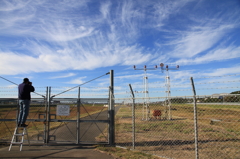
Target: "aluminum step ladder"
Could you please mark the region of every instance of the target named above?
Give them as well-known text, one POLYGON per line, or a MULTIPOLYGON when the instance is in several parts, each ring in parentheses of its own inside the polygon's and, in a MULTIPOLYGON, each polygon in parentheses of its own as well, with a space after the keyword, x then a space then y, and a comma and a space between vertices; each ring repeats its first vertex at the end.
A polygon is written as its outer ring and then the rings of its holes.
POLYGON ((24 143, 24 138, 25 134, 27 136, 27 140, 30 147, 30 143, 27 130, 27 127, 19 127, 17 126, 14 131, 14 132, 11 142, 9 149, 10 152, 11 149, 13 144, 20 145, 20 151, 22 151, 23 141, 24 143), (17 141, 17 136, 21 136, 22 137, 20 142, 17 141), (19 133, 20 130, 22 130, 22 133, 19 133))

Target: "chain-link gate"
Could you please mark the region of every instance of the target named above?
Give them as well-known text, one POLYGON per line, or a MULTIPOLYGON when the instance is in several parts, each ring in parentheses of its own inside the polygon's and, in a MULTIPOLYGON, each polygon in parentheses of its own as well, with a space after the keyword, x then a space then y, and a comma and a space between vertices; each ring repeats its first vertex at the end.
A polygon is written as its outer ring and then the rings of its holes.
MULTIPOLYGON (((47 142, 50 143, 66 143, 89 144, 113 144, 114 142, 113 135, 114 137, 114 113, 113 100, 111 99, 113 92, 113 71, 110 72, 95 79, 97 79, 106 75, 110 74, 110 83, 109 87, 101 88, 101 90, 105 90, 105 98, 99 98, 95 97, 91 98, 82 98, 85 89, 81 87, 74 87, 63 91, 59 93, 58 88, 49 88, 49 98, 47 124, 48 129, 47 142), (66 98, 69 96, 74 98, 66 98)), ((90 90, 88 87, 88 93, 90 90)))
POLYGON ((48 140, 49 143, 71 143, 86 144, 107 143, 109 142, 108 137, 109 133, 108 132, 109 121, 108 112, 109 98, 52 98, 50 104, 49 108, 49 112, 48 129, 49 129, 48 140))

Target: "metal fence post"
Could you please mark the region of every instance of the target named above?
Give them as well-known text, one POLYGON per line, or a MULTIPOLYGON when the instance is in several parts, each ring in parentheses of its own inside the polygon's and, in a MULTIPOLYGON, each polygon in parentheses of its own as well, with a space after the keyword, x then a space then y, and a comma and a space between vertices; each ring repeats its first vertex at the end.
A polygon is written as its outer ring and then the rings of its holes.
POLYGON ((133 92, 131 84, 129 84, 130 89, 132 94, 133 103, 132 104, 132 141, 133 149, 135 149, 135 99, 134 92, 133 92))
POLYGON ((195 140, 195 158, 197 159, 199 158, 198 149, 198 131, 197 118, 197 114, 196 99, 196 93, 193 79, 192 77, 190 78, 193 92, 193 97, 194 113, 194 124, 195 140))
POLYGON ((48 108, 48 87, 46 87, 46 96, 44 97, 45 107, 45 114, 44 129, 44 143, 47 143, 47 124, 46 126, 47 122, 46 124, 47 120, 48 108))
POLYGON ((80 129, 80 88, 79 86, 78 93, 77 108, 77 131, 76 129, 77 133, 76 131, 77 136, 77 140, 76 143, 79 144, 80 129))
POLYGON ((115 128, 114 121, 115 123, 114 117, 115 119, 114 104, 114 87, 113 89, 114 85, 114 74, 113 70, 110 70, 110 82, 109 97, 109 117, 110 121, 109 126, 109 144, 111 145, 115 145, 115 128))
MULTIPOLYGON (((19 104, 19 98, 17 99, 17 111, 16 111, 16 127, 18 124, 19 111, 20 111, 20 104, 19 104)), ((15 141, 17 142, 18 141, 18 136, 16 136, 15 141)), ((18 130, 17 130, 18 131, 18 130)), ((17 132, 18 133, 18 132, 17 132)))
POLYGON ((49 140, 49 135, 50 131, 49 133, 50 129, 50 113, 51 99, 51 87, 49 87, 49 89, 48 93, 49 91, 48 96, 48 101, 47 116, 47 123, 46 121, 47 125, 47 133, 46 138, 48 144, 50 139, 49 140))

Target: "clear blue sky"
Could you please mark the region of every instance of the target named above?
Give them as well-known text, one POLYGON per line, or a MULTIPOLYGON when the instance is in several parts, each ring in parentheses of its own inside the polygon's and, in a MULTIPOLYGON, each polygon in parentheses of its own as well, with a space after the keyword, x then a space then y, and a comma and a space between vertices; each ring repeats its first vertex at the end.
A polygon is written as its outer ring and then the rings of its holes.
MULTIPOLYGON (((21 83, 24 77, 28 77, 35 86, 75 86, 106 73, 110 70, 114 70, 116 85, 138 82, 142 82, 143 71, 134 71, 132 67, 134 65, 141 69, 145 65, 150 68, 163 63, 173 67, 180 64, 180 70, 171 72, 171 79, 178 79, 201 76, 219 76, 240 73, 240 0, 234 0, 113 0, 4 0, 0 0, 0 76, 17 83, 21 83)), ((151 82, 164 80, 164 76, 160 70, 149 71, 151 82)), ((0 79, 0 86, 10 86, 13 84, 0 79)), ((107 75, 98 85, 102 86, 108 83, 107 75)))

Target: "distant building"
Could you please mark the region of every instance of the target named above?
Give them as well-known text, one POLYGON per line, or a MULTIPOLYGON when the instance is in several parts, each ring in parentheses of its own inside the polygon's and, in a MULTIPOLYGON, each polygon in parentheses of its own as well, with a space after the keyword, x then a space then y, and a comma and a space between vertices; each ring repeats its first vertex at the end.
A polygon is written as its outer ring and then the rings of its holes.
POLYGON ((216 98, 221 99, 225 96, 230 95, 229 93, 222 93, 218 94, 212 94, 211 98, 216 98))

